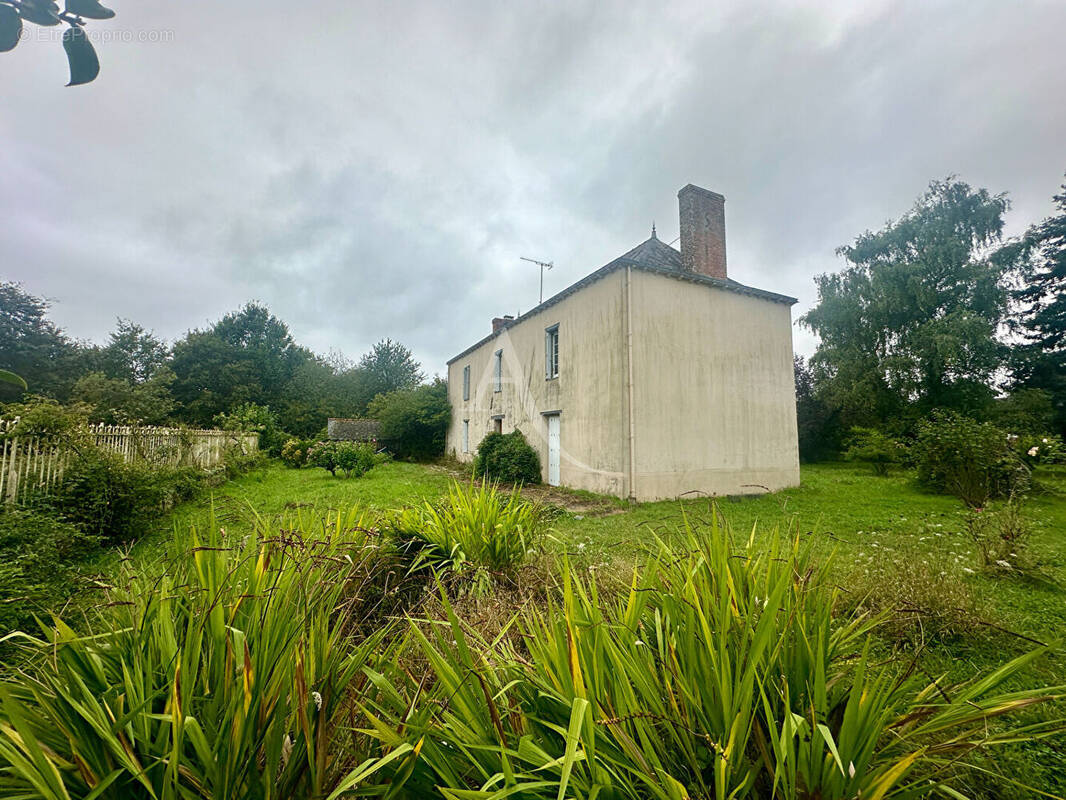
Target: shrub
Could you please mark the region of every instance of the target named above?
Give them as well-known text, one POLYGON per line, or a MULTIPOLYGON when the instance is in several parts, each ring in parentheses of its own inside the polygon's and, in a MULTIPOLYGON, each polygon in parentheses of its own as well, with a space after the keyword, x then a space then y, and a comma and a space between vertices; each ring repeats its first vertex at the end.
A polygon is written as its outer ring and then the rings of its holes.
POLYGON ((113 542, 133 540, 145 534, 155 517, 178 503, 193 498, 205 484, 209 474, 196 467, 158 467, 135 462, 127 463, 121 456, 93 447, 82 449, 65 469, 63 477, 50 496, 39 497, 34 503, 40 510, 48 510, 87 533, 113 542))
POLYGON ((368 413, 380 422, 380 440, 396 457, 421 461, 431 460, 443 455, 447 429, 450 421, 451 409, 447 393, 447 383, 438 379, 432 384, 380 395, 370 403, 368 413))
POLYGON ((258 432, 260 450, 271 457, 280 456, 282 446, 290 437, 278 425, 276 416, 269 407, 248 402, 237 405, 227 413, 220 413, 214 417, 215 424, 223 430, 249 432, 258 432))
POLYGON ((1020 459, 1029 466, 1059 464, 1066 463, 1066 446, 1060 436, 1045 433, 1043 434, 1011 435, 1009 439, 1013 449, 1020 459))
POLYGON ((311 446, 308 451, 307 462, 311 465, 325 469, 335 476, 339 470, 346 477, 361 477, 384 459, 376 453, 373 443, 341 442, 319 442, 311 446))
POLYGON ((283 444, 280 454, 281 460, 288 466, 295 468, 299 468, 307 464, 309 451, 313 443, 308 440, 303 440, 291 438, 283 444))
POLYGON ((15 628, 32 622, 32 616, 58 605, 69 593, 74 564, 97 547, 98 539, 84 533, 76 527, 48 515, 28 510, 11 508, 0 511, 0 637, 15 628))
POLYGON ((480 640, 449 613, 450 626, 412 627, 411 633, 432 673, 410 675, 404 694, 391 697, 390 723, 378 726, 386 745, 417 742, 422 750, 405 788, 411 796, 428 796, 443 786, 448 796, 486 796, 484 790, 531 798, 579 797, 644 798, 843 798, 896 796, 957 795, 945 765, 979 747, 1059 733, 1061 719, 1013 731, 989 724, 991 719, 1047 699, 1045 689, 994 694, 1047 649, 1019 657, 990 674, 950 687, 874 655, 867 638, 879 623, 864 616, 833 619, 836 591, 829 573, 794 541, 734 547, 729 534, 713 527, 710 532, 685 532, 679 551, 664 547, 617 603, 601 598, 594 583, 564 572, 561 602, 545 611, 527 609, 518 620, 524 648, 480 640))
POLYGON ((1022 504, 1019 499, 1013 498, 1000 508, 994 510, 976 509, 968 511, 965 522, 967 534, 977 548, 982 567, 995 571, 1029 571, 1032 567, 1027 556, 1032 527, 1022 512, 1022 504))
POLYGON ((886 476, 892 467, 903 460, 906 448, 899 442, 874 429, 854 426, 851 430, 847 448, 844 455, 847 460, 869 464, 876 475, 886 476))
POLYGON ((100 608, 91 636, 80 636, 60 620, 45 628, 43 638, 19 637, 36 659, 32 667, 0 688, 0 795, 12 797, 221 797, 236 799, 324 797, 333 790, 364 787, 381 763, 375 743, 358 730, 356 709, 370 706, 379 685, 366 677, 388 660, 387 629, 358 642, 347 637, 361 611, 351 600, 365 583, 387 580, 375 570, 363 525, 356 514, 354 523, 316 525, 307 535, 290 521, 239 540, 227 539, 217 524, 178 533, 165 561, 167 571, 136 574, 126 565, 109 602, 100 608))
POLYGON ((981 423, 953 412, 934 412, 931 419, 919 423, 917 437, 913 450, 920 483, 935 491, 954 495, 971 507, 984 506, 990 498, 1011 496, 1023 492, 1028 486, 1029 471, 1012 449, 1007 434, 990 423, 981 423))
POLYGON ((392 515, 385 526, 400 550, 411 558, 411 572, 427 565, 444 578, 457 578, 464 588, 480 596, 490 590, 495 579, 513 577, 514 572, 527 558, 539 540, 543 527, 543 512, 539 506, 523 501, 517 489, 508 494, 501 493, 496 486, 487 483, 463 485, 453 482, 445 499, 438 503, 424 502, 421 506, 405 509, 392 515))
POLYGON ((479 444, 474 463, 474 476, 514 484, 526 483, 537 484, 541 482, 540 459, 538 453, 529 445, 520 431, 516 430, 507 434, 492 432, 486 435, 479 444))

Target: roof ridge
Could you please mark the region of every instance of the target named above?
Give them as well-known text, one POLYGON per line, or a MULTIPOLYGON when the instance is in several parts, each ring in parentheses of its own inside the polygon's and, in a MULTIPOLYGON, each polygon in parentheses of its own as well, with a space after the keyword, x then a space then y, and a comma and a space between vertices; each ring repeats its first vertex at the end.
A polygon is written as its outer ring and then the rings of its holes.
POLYGON ((657 244, 678 254, 678 267, 632 259, 632 254, 651 242, 650 238, 627 253, 616 258, 557 293, 528 311, 503 325, 497 330, 474 343, 446 362, 449 365, 495 338, 504 331, 539 313, 588 285, 605 277, 616 269, 627 266, 651 273, 686 281, 697 283, 773 302, 793 305, 799 302, 796 298, 748 286, 729 278, 724 279, 686 271, 680 268, 680 255, 674 248, 656 239, 657 244))

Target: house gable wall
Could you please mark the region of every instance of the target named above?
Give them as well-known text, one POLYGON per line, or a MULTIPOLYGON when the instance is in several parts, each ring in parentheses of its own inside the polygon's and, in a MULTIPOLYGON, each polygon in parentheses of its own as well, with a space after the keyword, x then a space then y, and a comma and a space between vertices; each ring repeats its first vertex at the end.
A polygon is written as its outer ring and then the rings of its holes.
POLYGON ((790 306, 754 297, 635 270, 632 274, 634 363, 635 493, 638 500, 667 499, 690 491, 716 495, 757 493, 799 484, 799 475, 790 306))

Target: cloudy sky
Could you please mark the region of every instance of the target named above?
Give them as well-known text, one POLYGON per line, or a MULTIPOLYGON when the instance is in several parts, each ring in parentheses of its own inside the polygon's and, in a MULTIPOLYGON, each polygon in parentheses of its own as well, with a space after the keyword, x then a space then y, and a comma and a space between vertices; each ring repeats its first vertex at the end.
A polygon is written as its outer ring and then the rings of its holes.
MULTIPOLYGON (((555 261, 545 292, 555 292, 647 238, 653 219, 666 242, 677 237, 677 190, 690 181, 726 195, 730 275, 741 282, 800 297, 796 318, 814 301, 813 274, 841 268, 833 248, 905 211, 932 178, 953 174, 1012 198, 1009 226, 1014 233, 1047 214, 1066 167, 1066 2, 677 2, 406 2, 195 0, 149 3, 114 0, 116 19, 93 25, 104 70, 92 85, 69 89, 62 46, 41 29, 0 60, 0 275, 54 301, 53 317, 74 336, 101 341, 119 316, 135 319, 170 340, 253 299, 267 303, 308 347, 356 356, 386 335, 408 344, 431 371, 488 331, 491 316, 529 309, 537 300, 538 271, 519 255, 555 261)), ((796 349, 809 354, 815 341, 797 326, 796 349)))

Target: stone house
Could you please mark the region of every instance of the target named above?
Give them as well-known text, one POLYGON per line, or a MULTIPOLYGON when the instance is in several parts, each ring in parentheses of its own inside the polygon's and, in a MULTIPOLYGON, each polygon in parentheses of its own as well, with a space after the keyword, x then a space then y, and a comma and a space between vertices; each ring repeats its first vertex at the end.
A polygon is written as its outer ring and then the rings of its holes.
POLYGON ((724 196, 689 184, 680 191, 680 251, 662 242, 655 235, 521 316, 493 319, 492 333, 448 361, 449 395, 453 411, 446 451, 463 461, 471 460, 483 435, 519 429, 540 454, 546 482, 643 501, 670 498, 691 492, 719 495, 757 493, 799 484, 791 312, 796 299, 740 284, 726 275, 724 196))

